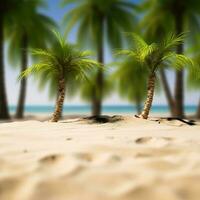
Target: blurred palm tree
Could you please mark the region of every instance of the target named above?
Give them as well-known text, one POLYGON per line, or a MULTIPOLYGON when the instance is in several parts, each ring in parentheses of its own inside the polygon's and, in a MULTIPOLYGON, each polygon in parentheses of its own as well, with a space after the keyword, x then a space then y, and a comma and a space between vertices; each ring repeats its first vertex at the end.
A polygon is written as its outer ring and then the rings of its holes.
MULTIPOLYGON (((147 0, 142 6, 147 9, 147 14, 145 18, 146 24, 146 28, 149 29, 149 33, 157 35, 162 34, 163 30, 168 31, 174 29, 177 35, 186 30, 190 30, 193 35, 200 30, 200 26, 198 18, 200 13, 200 4, 198 0, 190 0, 192 1, 184 0, 161 0, 163 1, 157 0, 147 0)), ((178 117, 184 117, 184 71, 179 69, 176 73, 175 95, 174 100, 174 115, 178 117)), ((182 43, 177 46, 177 53, 183 54, 184 50, 184 45, 182 43)), ((169 92, 168 90, 168 95, 173 96, 169 92)))
MULTIPOLYGON (((9 52, 9 59, 15 67, 20 57, 21 72, 25 71, 28 64, 28 58, 29 54, 28 52, 28 48, 44 48, 47 44, 48 41, 51 41, 52 35, 50 30, 56 27, 55 23, 48 17, 43 15, 38 12, 38 8, 45 5, 43 0, 21 0, 19 8, 15 12, 14 24, 7 27, 7 35, 10 41, 9 52)), ((19 96, 16 113, 16 118, 23 118, 24 112, 25 101, 26 93, 27 82, 26 78, 21 80, 19 96)))
POLYGON ((119 65, 118 69, 114 72, 113 77, 117 82, 118 89, 121 96, 124 98, 128 99, 131 103, 135 103, 136 105, 137 113, 140 114, 141 112, 143 100, 145 99, 146 95, 146 89, 148 73, 147 69, 130 57, 121 63, 119 63, 119 65))
POLYGON ((133 59, 145 66, 148 70, 147 94, 147 98, 142 113, 140 114, 140 118, 147 119, 152 105, 154 93, 155 83, 156 77, 156 73, 158 69, 164 67, 162 66, 171 65, 173 62, 173 67, 178 70, 182 69, 183 65, 188 65, 192 66, 193 64, 192 60, 181 54, 177 54, 173 52, 174 48, 176 48, 179 44, 183 42, 184 36, 183 34, 176 36, 173 34, 171 34, 165 38, 162 42, 158 43, 153 43, 149 45, 140 37, 138 35, 132 34, 131 34, 134 44, 133 48, 130 50, 123 50, 118 53, 130 56, 133 59))
MULTIPOLYGON (((188 78, 188 85, 189 89, 195 90, 199 91, 200 89, 200 54, 199 56, 198 52, 196 56, 195 54, 194 61, 196 64, 195 63, 195 68, 193 69, 194 68, 189 69, 188 78)), ((200 118, 200 98, 197 106, 197 109, 196 116, 199 120, 200 118)))
POLYGON ((21 74, 21 78, 27 77, 31 74, 42 75, 46 74, 47 77, 53 77, 54 82, 56 79, 56 85, 58 90, 56 103, 55 110, 51 122, 57 122, 60 118, 63 107, 65 95, 66 83, 68 77, 75 80, 81 78, 86 78, 86 73, 91 70, 94 66, 98 66, 98 63, 94 61, 89 58, 90 53, 87 51, 81 51, 77 49, 75 45, 68 44, 60 34, 55 32, 56 40, 51 48, 43 49, 36 49, 32 51, 32 54, 40 58, 41 60, 39 63, 35 64, 29 68, 28 68, 21 74))
POLYGON ((5 32, 5 28, 8 24, 9 23, 13 23, 12 18, 13 20, 13 11, 18 8, 18 7, 20 3, 18 0, 7 0, 0 3, 0 119, 10 119, 8 106, 7 99, 5 83, 5 78, 4 59, 4 50, 5 32))
MULTIPOLYGON (((92 70, 88 76, 88 80, 86 80, 80 84, 80 93, 81 97, 84 101, 89 103, 90 102, 93 100, 94 96, 94 92, 98 92, 99 91, 94 91, 95 88, 97 88, 96 83, 96 77, 95 75, 97 70, 92 70)), ((102 94, 102 99, 103 99, 109 96, 113 91, 114 86, 113 82, 110 78, 110 74, 106 73, 106 75, 104 72, 104 91, 103 89, 101 96, 102 94)), ((91 109, 94 110, 94 108, 91 109)), ((98 93, 96 94, 99 95, 98 93)), ((92 106, 94 106, 93 104, 92 106)))
MULTIPOLYGON (((136 9, 136 5, 128 0, 106 0, 108 1, 100 0, 63 0, 63 5, 68 5, 73 4, 74 6, 66 15, 64 18, 65 23, 67 24, 67 28, 66 32, 70 31, 75 25, 78 25, 78 32, 77 36, 80 43, 82 44, 91 45, 95 50, 96 48, 98 62, 104 64, 104 45, 106 40, 110 48, 118 48, 122 46, 124 42, 123 33, 125 31, 132 31, 135 21, 134 9, 136 9)), ((93 115, 97 116, 101 114, 101 110, 102 98, 104 86, 104 78, 102 69, 99 69, 96 75, 96 84, 94 84, 93 93, 93 102, 92 100, 93 108, 93 115)))

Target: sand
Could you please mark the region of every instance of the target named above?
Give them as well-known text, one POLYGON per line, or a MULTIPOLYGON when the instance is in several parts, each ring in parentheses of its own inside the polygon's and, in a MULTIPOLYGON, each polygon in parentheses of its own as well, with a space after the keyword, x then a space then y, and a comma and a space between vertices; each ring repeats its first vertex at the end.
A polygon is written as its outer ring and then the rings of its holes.
POLYGON ((129 117, 125 117, 123 120, 111 123, 97 124, 87 120, 82 120, 76 119, 63 121, 56 123, 32 121, 5 123, 0 123, 0 200, 115 200, 200 200, 200 123, 194 126, 190 126, 179 121, 171 121, 163 120, 159 121, 143 120, 129 117))

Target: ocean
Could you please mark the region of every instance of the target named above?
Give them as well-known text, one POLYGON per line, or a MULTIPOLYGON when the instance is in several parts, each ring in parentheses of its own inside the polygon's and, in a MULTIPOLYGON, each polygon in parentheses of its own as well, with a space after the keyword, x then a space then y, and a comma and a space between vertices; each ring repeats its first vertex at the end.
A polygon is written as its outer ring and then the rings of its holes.
MULTIPOLYGON (((135 106, 127 105, 105 105, 104 104, 102 113, 105 114, 111 114, 109 113, 116 114, 129 114, 136 113, 136 108, 135 106)), ((48 114, 53 112, 54 108, 54 106, 42 105, 27 105, 25 108, 25 113, 34 114, 48 114)), ((88 105, 73 105, 71 106, 64 106, 64 114, 90 114, 91 112, 91 107, 88 105)), ((152 107, 151 113, 160 113, 164 114, 169 112, 168 106, 163 105, 163 106, 158 105, 152 107)), ((195 113, 197 108, 198 107, 191 105, 187 105, 189 106, 185 106, 185 112, 189 114, 195 113)), ((16 109, 16 106, 10 106, 9 108, 11 113, 14 113, 16 109)))

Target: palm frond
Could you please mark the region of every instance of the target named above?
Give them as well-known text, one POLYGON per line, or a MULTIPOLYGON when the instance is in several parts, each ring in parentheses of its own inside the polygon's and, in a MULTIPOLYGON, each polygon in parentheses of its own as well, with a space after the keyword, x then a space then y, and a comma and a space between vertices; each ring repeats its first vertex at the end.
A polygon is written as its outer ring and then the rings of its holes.
POLYGON ((155 43, 151 43, 153 44, 148 45, 145 47, 140 49, 140 53, 139 51, 140 56, 140 60, 143 61, 148 57, 152 55, 152 53, 158 50, 158 45, 155 43))
POLYGON ((58 31, 54 30, 51 32, 53 32, 57 40, 62 48, 65 46, 65 40, 58 31))
POLYGON ((136 49, 143 49, 148 48, 148 44, 145 42, 143 38, 138 35, 134 33, 127 33, 127 35, 130 35, 132 39, 136 49))
POLYGON ((32 74, 36 73, 42 70, 46 67, 48 67, 48 64, 44 63, 37 63, 39 64, 35 64, 29 67, 19 75, 18 80, 20 80, 31 75, 32 74))
POLYGON ((52 53, 46 50, 42 49, 30 49, 31 54, 35 56, 43 57, 52 58, 50 59, 55 59, 55 55, 52 53))
POLYGON ((182 43, 183 43, 183 42, 187 35, 187 32, 184 32, 182 33, 178 35, 177 35, 173 33, 168 34, 166 38, 164 39, 162 43, 162 47, 163 47, 165 51, 169 51, 174 49, 177 46, 182 43))
POLYGON ((97 13, 100 13, 106 19, 104 24, 105 26, 105 37, 108 42, 110 48, 123 47, 124 41, 123 32, 132 31, 136 20, 136 16, 134 12, 138 6, 128 0, 112 0, 107 1, 97 0, 99 1, 93 0, 82 0, 84 1, 76 0, 63 0, 61 5, 74 5, 64 17, 63 20, 65 24, 66 28, 66 34, 68 34, 77 24, 78 28, 78 38, 81 43, 85 43, 85 39, 86 39, 91 46, 95 47, 101 39, 102 35, 102 17, 97 13), (84 38, 87 34, 87 38, 84 38))
POLYGON ((181 54, 177 54, 172 52, 170 53, 169 53, 163 57, 163 62, 164 60, 168 62, 169 62, 171 66, 178 70, 180 70, 186 67, 191 68, 193 68, 194 64, 195 63, 191 60, 193 59, 188 58, 188 57, 181 54))
POLYGON ((136 53, 131 50, 120 50, 116 51, 115 55, 123 55, 135 57, 136 55, 136 53))
POLYGON ((183 40, 185 37, 185 33, 183 33, 177 36, 175 34, 171 34, 164 38, 162 42, 157 43, 153 43, 149 45, 139 36, 135 34, 131 34, 134 39, 133 49, 129 50, 122 50, 117 54, 126 55, 130 57, 136 61, 143 64, 148 67, 151 72, 156 72, 156 71, 164 62, 167 63, 167 62, 177 69, 180 69, 184 67, 190 67, 194 65, 193 61, 189 58, 181 54, 177 54, 173 52, 173 48, 177 47, 183 40))

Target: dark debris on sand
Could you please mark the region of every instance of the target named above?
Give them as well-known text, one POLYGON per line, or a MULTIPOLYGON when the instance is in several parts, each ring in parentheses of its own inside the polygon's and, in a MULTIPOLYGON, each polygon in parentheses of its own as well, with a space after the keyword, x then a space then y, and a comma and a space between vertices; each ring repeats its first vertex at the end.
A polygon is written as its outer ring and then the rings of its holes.
POLYGON ((103 115, 101 116, 96 116, 84 117, 83 119, 87 120, 92 123, 112 123, 124 120, 125 119, 121 116, 116 115, 112 116, 103 115))
POLYGON ((194 120, 183 119, 179 118, 171 117, 167 117, 169 118, 161 118, 154 121, 161 123, 160 122, 164 119, 168 121, 175 121, 176 120, 188 125, 192 126, 197 125, 194 120))

